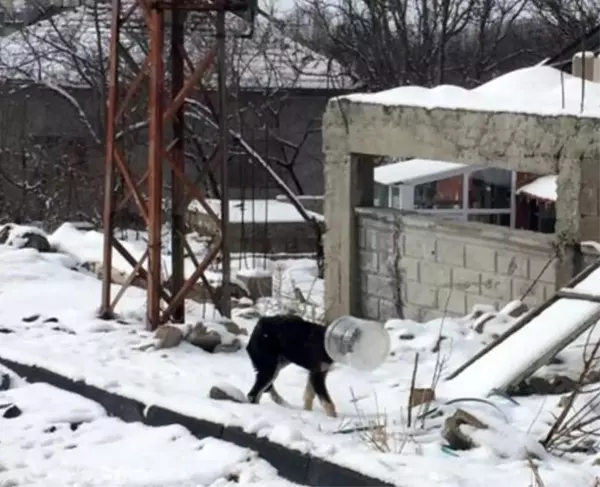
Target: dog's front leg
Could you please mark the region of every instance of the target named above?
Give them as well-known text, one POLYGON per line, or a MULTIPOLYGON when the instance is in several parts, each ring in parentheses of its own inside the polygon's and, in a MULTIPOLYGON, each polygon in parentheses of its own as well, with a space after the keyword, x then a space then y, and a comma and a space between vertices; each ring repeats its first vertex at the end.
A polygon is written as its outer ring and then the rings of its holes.
POLYGON ((315 392, 311 380, 310 376, 309 374, 306 384, 303 397, 304 401, 304 410, 312 411, 315 396, 315 392))
POLYGON ((319 370, 317 371, 312 371, 309 376, 309 380, 314 394, 318 397, 321 404, 327 415, 331 417, 337 417, 337 414, 335 406, 327 390, 325 382, 327 372, 319 370))

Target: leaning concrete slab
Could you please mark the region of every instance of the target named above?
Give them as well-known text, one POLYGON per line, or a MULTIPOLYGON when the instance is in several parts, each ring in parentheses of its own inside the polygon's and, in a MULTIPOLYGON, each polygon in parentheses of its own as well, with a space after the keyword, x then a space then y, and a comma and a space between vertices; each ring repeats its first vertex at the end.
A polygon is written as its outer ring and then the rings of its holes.
MULTIPOLYGON (((355 251, 357 244, 354 209, 360 206, 372 206, 373 158, 379 156, 431 159, 490 166, 542 174, 558 174, 558 185, 556 237, 562 254, 559 265, 560 285, 573 276, 572 245, 583 240, 600 240, 599 200, 600 188, 600 109, 595 104, 589 112, 578 113, 572 98, 577 87, 568 79, 568 108, 558 107, 535 113, 531 105, 521 112, 514 102, 509 110, 499 111, 492 105, 480 107, 464 95, 467 90, 456 88, 461 94, 453 107, 446 101, 442 103, 434 96, 421 100, 423 106, 418 106, 420 96, 433 90, 411 87, 401 96, 391 96, 403 88, 380 93, 339 97, 329 101, 323 121, 323 135, 325 156, 325 302, 327 319, 350 313, 360 313, 358 294, 360 286, 355 251)), ((587 81, 586 89, 593 105, 596 87, 587 81)))

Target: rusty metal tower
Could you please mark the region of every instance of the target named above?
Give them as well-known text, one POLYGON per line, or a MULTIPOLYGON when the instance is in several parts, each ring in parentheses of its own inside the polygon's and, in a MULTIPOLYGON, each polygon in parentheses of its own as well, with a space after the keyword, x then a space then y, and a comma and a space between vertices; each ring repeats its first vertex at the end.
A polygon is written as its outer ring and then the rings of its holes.
POLYGON ((230 258, 227 242, 227 224, 229 220, 228 176, 227 172, 228 144, 225 35, 226 31, 225 18, 226 12, 234 12, 252 19, 256 3, 251 0, 112 0, 106 119, 106 145, 105 150, 103 283, 100 315, 107 318, 113 316, 114 309, 125 289, 137 278, 145 282, 147 290, 147 327, 152 330, 166 321, 180 322, 184 321, 184 298, 200 278, 223 314, 230 314, 230 258), (185 100, 200 86, 203 77, 216 61, 218 73, 219 152, 221 192, 221 215, 217 215, 206 202, 203 194, 186 175, 184 153, 184 120, 185 100), (147 82, 148 153, 146 170, 140 177, 134 175, 116 136, 123 127, 134 98, 147 82), (191 254, 185 236, 185 210, 186 192, 203 206, 208 215, 217 222, 221 231, 189 278, 184 275, 184 258, 186 251, 191 254), (148 231, 148 246, 138 262, 114 236, 115 213, 133 202, 148 231), (119 86, 122 80, 121 71, 128 61, 121 42, 124 26, 133 18, 143 19, 142 28, 149 45, 146 57, 128 86, 119 86), (211 29, 213 39, 201 58, 194 63, 185 50, 185 16, 191 12, 199 12, 217 29, 211 29), (171 223, 171 277, 168 283, 162 279, 162 247, 161 236, 164 198, 170 200, 171 211, 166 220, 171 223), (112 260, 113 248, 134 268, 114 300, 111 295, 112 260), (203 273, 220 253, 223 279, 220 292, 213 291, 203 273), (164 166, 171 170, 170 194, 163 194, 164 166), (126 191, 117 202, 116 187, 117 174, 126 191), (166 70, 164 58, 167 51, 171 65, 166 70), (165 46, 166 32, 170 28, 169 46, 165 46), (186 67, 190 74, 186 77, 186 67))

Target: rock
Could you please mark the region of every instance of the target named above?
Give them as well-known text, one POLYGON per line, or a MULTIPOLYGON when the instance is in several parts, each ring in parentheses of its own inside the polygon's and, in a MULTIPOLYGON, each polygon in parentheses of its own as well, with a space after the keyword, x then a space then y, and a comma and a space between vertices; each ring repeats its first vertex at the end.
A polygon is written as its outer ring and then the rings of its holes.
POLYGON ((209 398, 216 400, 227 400, 239 403, 243 403, 248 401, 243 401, 239 398, 231 394, 224 389, 217 386, 212 386, 209 392, 209 398))
POLYGON ((9 375, 7 374, 1 374, 0 377, 0 391, 5 391, 9 389, 11 385, 11 379, 9 375))
POLYGON ((13 224, 5 224, 0 231, 0 244, 4 244, 18 248, 32 248, 37 250, 40 252, 50 252, 53 250, 46 236, 41 231, 31 227, 24 227, 13 224))
POLYGON ((230 333, 237 336, 242 335, 249 335, 246 329, 239 327, 236 323, 229 319, 224 318, 217 321, 217 323, 223 326, 230 333))
POLYGON ((14 404, 13 404, 4 410, 2 416, 6 419, 13 419, 19 417, 22 413, 22 412, 19 407, 14 404))
POLYGON ((448 447, 454 450, 467 450, 473 448, 475 444, 472 439, 465 434, 460 429, 460 425, 468 425, 478 429, 488 429, 487 425, 482 422, 471 414, 461 409, 457 409, 452 416, 446 418, 441 436, 446 440, 448 447))
POLYGON ((155 349, 173 348, 178 346, 184 339, 184 334, 181 328, 179 327, 167 325, 161 325, 156 329, 155 334, 155 338, 157 339, 157 343, 155 345, 155 349))
POLYGON ((236 338, 228 343, 221 343, 214 348, 214 353, 232 353, 236 352, 242 348, 241 341, 236 338))
POLYGON ((556 375, 549 378, 534 376, 525 379, 515 386, 511 387, 507 392, 511 395, 519 396, 540 395, 564 394, 571 392, 577 388, 577 382, 569 377, 561 375, 556 375))
MULTIPOLYGON (((222 334, 216 330, 207 328, 207 326, 202 323, 197 323, 185 337, 186 341, 210 353, 232 353, 241 349, 241 344, 240 340, 234 337, 230 339, 233 334, 227 330, 224 323, 218 323, 224 326, 223 334, 227 337, 224 342, 222 334)), ((237 334, 242 334, 241 332, 237 334)), ((240 328, 235 325, 239 329, 240 328)))
POLYGON ((410 403, 409 405, 411 409, 415 407, 435 400, 435 393, 433 389, 429 388, 414 388, 410 397, 410 403))
POLYGON ((8 328, 2 327, 0 327, 0 334, 10 334, 16 332, 13 330, 8 328))
POLYGON ((211 330, 209 331, 204 324, 198 322, 187 335, 186 340, 193 345, 198 347, 210 353, 214 352, 216 347, 221 344, 222 341, 220 336, 217 331, 211 330))
POLYGON ((413 340, 415 337, 415 335, 407 332, 405 333, 400 334, 398 338, 401 340, 413 340))
POLYGON ((22 318, 22 320, 23 322, 30 323, 37 321, 40 317, 40 315, 39 314, 35 314, 22 318))

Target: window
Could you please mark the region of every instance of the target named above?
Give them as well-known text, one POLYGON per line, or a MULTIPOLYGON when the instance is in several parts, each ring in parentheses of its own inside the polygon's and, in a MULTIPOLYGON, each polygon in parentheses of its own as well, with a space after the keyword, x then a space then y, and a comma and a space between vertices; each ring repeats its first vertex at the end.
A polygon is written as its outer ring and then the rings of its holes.
POLYGON ((511 205, 512 172, 507 170, 490 168, 476 171, 470 174, 469 181, 469 209, 510 209, 511 205))
POLYGON ((399 187, 397 186, 393 186, 390 188, 391 192, 391 207, 394 208, 400 209, 402 208, 401 201, 401 192, 399 187))
POLYGON ((463 175, 460 175, 436 181, 424 183, 415 186, 414 199, 414 205, 415 209, 425 210, 436 209, 460 209, 463 205, 463 200, 462 196, 463 190, 463 175))
POLYGON ((374 193, 374 207, 388 207, 389 203, 389 187, 375 182, 374 193))

